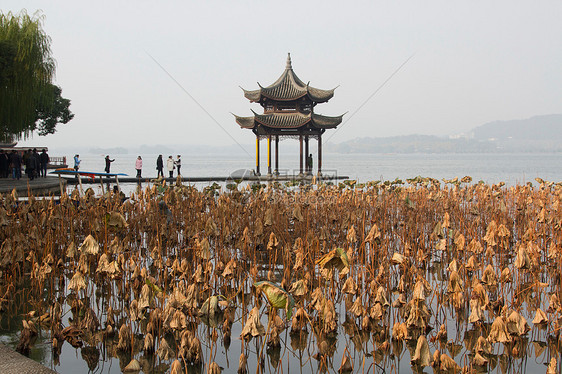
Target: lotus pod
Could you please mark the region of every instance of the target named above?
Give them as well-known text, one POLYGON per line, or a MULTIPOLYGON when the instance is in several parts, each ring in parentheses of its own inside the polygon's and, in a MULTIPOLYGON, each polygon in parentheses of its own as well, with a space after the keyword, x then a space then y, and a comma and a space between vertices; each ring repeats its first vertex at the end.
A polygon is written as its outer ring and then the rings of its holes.
POLYGON ((420 335, 417 341, 416 348, 413 356, 410 363, 424 367, 429 366, 431 361, 431 356, 429 350, 429 346, 425 335, 420 335))
POLYGON ((85 239, 81 246, 80 246, 78 250, 83 253, 85 253, 89 255, 97 255, 99 251, 99 245, 98 243, 90 233, 85 239))
POLYGON ((254 287, 262 292, 266 297, 269 303, 273 308, 278 309, 285 309, 287 316, 287 318, 291 318, 292 314, 293 308, 295 304, 294 298, 289 293, 279 286, 271 282, 267 281, 262 281, 254 283, 254 287))

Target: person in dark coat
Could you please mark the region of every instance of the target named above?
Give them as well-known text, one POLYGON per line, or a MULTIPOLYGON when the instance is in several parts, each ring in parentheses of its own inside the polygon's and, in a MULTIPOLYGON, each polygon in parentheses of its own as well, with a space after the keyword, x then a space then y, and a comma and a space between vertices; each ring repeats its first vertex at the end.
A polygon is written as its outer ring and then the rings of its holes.
POLYGON ((9 160, 8 156, 4 151, 3 149, 0 149, 0 177, 3 178, 7 178, 8 174, 9 164, 9 160))
POLYGON ((41 162, 39 153, 38 153, 36 148, 34 148, 32 152, 32 157, 33 157, 35 161, 34 178, 37 177, 39 177, 41 172, 41 162))
POLYGON ((35 173, 38 168, 37 165, 37 160, 34 155, 33 153, 30 153, 25 160, 25 168, 26 166, 25 172, 30 180, 33 180, 35 177, 35 173))
POLYGON ((21 171, 22 159, 20 155, 18 154, 16 150, 12 150, 12 152, 10 156, 10 166, 12 170, 12 179, 17 179, 18 181, 21 177, 21 171))
POLYGON ((46 151, 46 149, 43 149, 40 155, 40 172, 41 176, 45 178, 47 173, 47 167, 50 160, 50 159, 46 151))
POLYGON ((157 159, 156 165, 157 173, 157 177, 164 177, 163 170, 163 158, 161 154, 160 154, 157 159))
POLYGON ((110 169, 111 163, 115 161, 115 159, 110 159, 109 155, 106 155, 105 160, 105 171, 106 173, 110 173, 110 169))

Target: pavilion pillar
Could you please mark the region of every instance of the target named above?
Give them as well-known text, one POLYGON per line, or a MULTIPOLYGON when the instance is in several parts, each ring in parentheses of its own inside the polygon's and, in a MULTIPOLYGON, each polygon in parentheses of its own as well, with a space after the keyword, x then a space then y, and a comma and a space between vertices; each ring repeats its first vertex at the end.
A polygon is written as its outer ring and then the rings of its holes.
POLYGON ((256 168, 255 172, 257 176, 261 175, 260 172, 260 152, 259 141, 259 137, 260 136, 256 135, 256 168))
POLYGON ((303 173, 303 136, 301 135, 299 135, 300 151, 300 175, 304 174, 303 173))
POLYGON ((318 176, 321 176, 322 162, 322 141, 321 134, 319 134, 318 137, 318 176))
POLYGON ((268 161, 268 175, 270 175, 272 174, 271 169, 271 135, 268 135, 267 142, 268 161))
POLYGON ((312 171, 308 162, 309 148, 309 138, 307 134, 305 137, 305 161, 306 159, 305 166, 305 170, 306 174, 307 174, 312 171))
POLYGON ((279 135, 276 135, 275 138, 275 171, 274 171, 276 175, 279 175, 279 135))

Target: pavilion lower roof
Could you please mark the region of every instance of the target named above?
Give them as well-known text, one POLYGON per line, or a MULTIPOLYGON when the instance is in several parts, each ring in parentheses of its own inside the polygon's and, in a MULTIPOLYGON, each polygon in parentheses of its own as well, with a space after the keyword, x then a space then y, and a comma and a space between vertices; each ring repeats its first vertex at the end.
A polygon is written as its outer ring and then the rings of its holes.
POLYGON ((297 129, 306 126, 311 126, 318 129, 329 129, 336 128, 342 121, 344 115, 332 117, 320 115, 313 113, 304 113, 294 112, 292 113, 277 113, 259 114, 249 117, 241 117, 235 115, 236 121, 240 126, 242 128, 252 129, 256 127, 262 126, 274 129, 297 129))

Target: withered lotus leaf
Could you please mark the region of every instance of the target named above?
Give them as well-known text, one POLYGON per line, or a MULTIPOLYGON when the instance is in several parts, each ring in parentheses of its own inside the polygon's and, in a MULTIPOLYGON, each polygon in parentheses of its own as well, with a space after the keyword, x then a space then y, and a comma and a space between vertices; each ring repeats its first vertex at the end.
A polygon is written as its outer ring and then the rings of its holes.
POLYGON ((524 245, 520 245, 518 251, 515 261, 514 266, 519 269, 529 269, 530 267, 531 261, 528 254, 526 247, 524 245))
POLYGON ((423 367, 429 366, 431 362, 431 355, 429 351, 429 347, 427 339, 425 335, 421 335, 418 339, 413 357, 411 359, 411 363, 423 367))
POLYGON ((531 330, 525 318, 518 313, 517 311, 513 311, 509 316, 507 320, 507 329, 509 333, 513 335, 520 336, 524 335, 531 330))
MULTIPOLYGON (((300 279, 300 280, 293 282, 289 291, 292 294, 296 296, 302 296, 308 293, 308 285, 306 279, 300 279)), ((344 291, 342 290, 342 292, 346 292, 344 291)))
POLYGON ((265 335, 265 328, 261 323, 259 317, 259 307, 254 307, 250 312, 247 320, 242 330, 240 335, 242 338, 246 338, 260 336, 265 335))
POLYGON ((540 324, 544 324, 548 323, 548 319, 545 313, 539 307, 536 311, 534 319, 532 321, 533 324, 536 325, 540 324))
POLYGON ((105 219, 107 225, 113 227, 121 228, 125 228, 129 226, 126 220, 122 214, 118 212, 113 211, 106 214, 105 219))
POLYGON ((475 345, 473 349, 474 352, 486 354, 487 355, 491 354, 492 350, 491 343, 486 339, 482 336, 479 336, 475 345))
POLYGON ((268 301, 271 306, 277 309, 285 309, 287 314, 287 318, 291 318, 293 309, 295 302, 293 296, 279 286, 271 282, 267 281, 254 282, 254 286, 265 295, 268 301))
POLYGON ((237 371, 238 374, 246 374, 247 372, 247 358, 245 354, 243 353, 242 352, 239 358, 239 363, 237 371))
POLYGON ((89 255, 97 255, 99 251, 99 245, 98 243, 91 234, 87 236, 82 244, 78 249, 80 252, 85 253, 89 255))
POLYGON ((68 285, 68 289, 77 292, 81 290, 86 288, 86 283, 83 275, 80 271, 76 271, 76 272, 73 276, 68 285))
POLYGON ((482 276, 482 283, 486 284, 488 286, 493 287, 497 285, 497 277, 495 272, 491 264, 488 264, 488 265, 485 269, 482 276))
POLYGON ((557 362, 556 357, 552 357, 547 368, 546 374, 558 374, 557 366, 557 362))
POLYGON ((129 363, 123 370, 123 372, 127 373, 140 372, 141 368, 140 362, 138 360, 134 359, 132 359, 129 363))
POLYGON ((499 316, 493 321, 490 332, 487 339, 489 342, 494 343, 499 342, 504 343, 508 343, 512 340, 507 329, 506 323, 503 317, 499 316))
POLYGON ((479 353, 477 352, 474 356, 472 363, 477 366, 485 366, 487 365, 489 361, 479 353))
POLYGON ((182 366, 181 362, 177 359, 175 359, 172 363, 170 370, 170 374, 181 374, 184 372, 182 366))
POLYGON ((160 341, 160 343, 156 353, 161 360, 168 360, 173 357, 175 357, 175 353, 174 351, 169 345, 166 339, 162 338, 160 341))
POLYGON ((316 264, 321 268, 330 270, 335 269, 339 270, 342 274, 347 272, 349 268, 349 263, 347 253, 343 249, 338 247, 316 260, 316 264))
POLYGON ((449 281, 447 288, 447 292, 451 293, 462 292, 463 292, 463 286, 464 286, 461 278, 456 270, 455 270, 453 271, 452 271, 450 276, 449 281))
POLYGON ((511 271, 509 267, 505 267, 502 271, 501 275, 500 276, 500 282, 504 283, 508 283, 512 282, 512 275, 511 271))
POLYGON ((402 254, 395 252, 390 260, 391 264, 402 264, 404 261, 404 257, 402 254))
POLYGON ((342 289, 342 292, 348 294, 355 295, 357 292, 357 286, 353 277, 348 277, 342 289))
POLYGON ((442 353, 440 357, 440 370, 442 371, 455 373, 460 372, 461 369, 459 365, 449 356, 445 353, 442 353))

